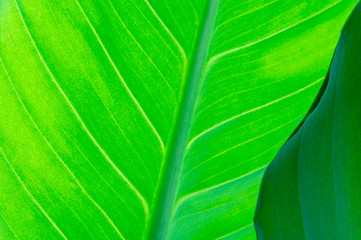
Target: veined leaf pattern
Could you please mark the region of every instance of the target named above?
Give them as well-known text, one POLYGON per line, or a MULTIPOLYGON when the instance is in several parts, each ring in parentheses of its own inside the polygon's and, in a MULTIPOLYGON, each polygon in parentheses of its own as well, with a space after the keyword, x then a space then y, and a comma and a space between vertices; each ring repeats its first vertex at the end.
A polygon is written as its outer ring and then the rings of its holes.
POLYGON ((260 180, 266 167, 307 111, 326 73, 330 58, 342 25, 355 4, 353 0, 294 1, 164 0, 95 1, 89 0, 40 1, 5 0, 0 2, 0 91, 0 219, 0 238, 5 239, 251 239, 256 238, 252 221, 260 180))

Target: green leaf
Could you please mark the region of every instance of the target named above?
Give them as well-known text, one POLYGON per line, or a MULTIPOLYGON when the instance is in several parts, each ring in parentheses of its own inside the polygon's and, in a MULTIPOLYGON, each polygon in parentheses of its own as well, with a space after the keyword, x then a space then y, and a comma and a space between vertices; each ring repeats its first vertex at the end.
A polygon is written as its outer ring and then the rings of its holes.
POLYGON ((325 75, 341 26, 355 4, 355 0, 287 1, 186 0, 182 1, 156 0, 151 1, 125 0, 92 1, 88 0, 39 1, 5 0, 0 2, 1 37, 0 42, 0 201, 0 239, 185 239, 255 239, 252 218, 263 171, 304 115, 316 94, 325 75))
POLYGON ((259 239, 351 239, 361 239, 361 179, 359 173, 361 166, 361 131, 359 127, 361 120, 361 97, 360 93, 361 67, 361 33, 360 29, 361 19, 361 3, 359 3, 343 29, 329 72, 316 100, 305 119, 292 136, 281 149, 278 155, 267 168, 261 187, 255 218, 255 224, 259 239))

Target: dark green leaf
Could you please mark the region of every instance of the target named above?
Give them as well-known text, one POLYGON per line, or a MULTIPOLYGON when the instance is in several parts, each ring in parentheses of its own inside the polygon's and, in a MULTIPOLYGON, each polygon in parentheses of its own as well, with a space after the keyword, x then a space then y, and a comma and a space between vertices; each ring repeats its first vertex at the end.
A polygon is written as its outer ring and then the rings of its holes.
POLYGON ((259 239, 281 239, 285 240, 308 239, 339 239, 350 240, 361 239, 361 178, 360 174, 361 164, 361 33, 361 3, 359 3, 343 29, 328 75, 319 95, 309 113, 307 117, 292 137, 285 144, 274 161, 270 164, 265 173, 261 188, 255 216, 255 225, 259 239))

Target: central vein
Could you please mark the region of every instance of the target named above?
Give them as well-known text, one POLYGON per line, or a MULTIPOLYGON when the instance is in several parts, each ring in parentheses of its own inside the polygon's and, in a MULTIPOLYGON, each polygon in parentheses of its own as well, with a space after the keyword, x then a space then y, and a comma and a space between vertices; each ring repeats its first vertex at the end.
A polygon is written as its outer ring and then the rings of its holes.
POLYGON ((165 167, 163 182, 160 191, 160 196, 158 200, 158 205, 155 211, 152 228, 150 235, 150 239, 158 240, 162 240, 166 239, 172 218, 172 214, 175 202, 184 158, 187 145, 189 138, 191 125, 194 115, 197 96, 201 87, 202 77, 207 57, 215 20, 216 18, 219 0, 209 0, 207 11, 205 15, 201 31, 198 38, 198 42, 193 59, 189 68, 190 72, 184 96, 183 106, 180 110, 178 121, 171 149, 168 154, 168 160, 165 167))

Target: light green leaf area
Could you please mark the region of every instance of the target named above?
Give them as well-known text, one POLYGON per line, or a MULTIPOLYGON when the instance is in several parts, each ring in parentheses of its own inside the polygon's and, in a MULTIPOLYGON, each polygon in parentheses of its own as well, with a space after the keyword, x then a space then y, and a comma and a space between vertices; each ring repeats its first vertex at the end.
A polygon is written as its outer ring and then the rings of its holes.
POLYGON ((78 0, 52 1, 1 0, 0 5, 0 199, 0 239, 256 239, 252 220, 260 182, 265 168, 307 111, 326 73, 342 25, 355 4, 354 0, 295 1, 177 0, 108 0, 104 1, 78 0))

